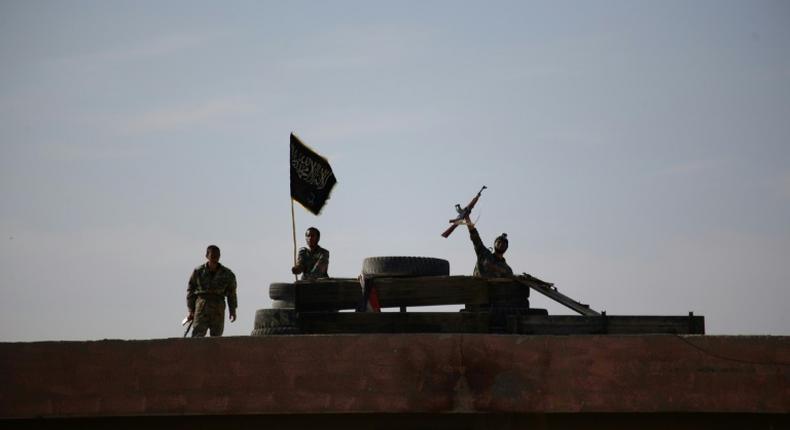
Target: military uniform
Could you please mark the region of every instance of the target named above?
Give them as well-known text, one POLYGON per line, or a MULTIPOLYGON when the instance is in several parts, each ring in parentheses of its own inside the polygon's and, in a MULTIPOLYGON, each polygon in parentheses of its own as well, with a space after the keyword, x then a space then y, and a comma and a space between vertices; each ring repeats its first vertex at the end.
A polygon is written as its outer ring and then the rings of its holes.
POLYGON ((501 277, 508 277, 513 275, 513 271, 507 263, 504 257, 498 257, 484 245, 476 228, 472 227, 469 230, 471 240, 472 240, 477 257, 477 261, 474 269, 473 276, 486 278, 501 277))
POLYGON ((226 267, 218 263, 217 270, 213 272, 209 269, 208 262, 195 269, 190 277, 187 296, 187 304, 189 311, 194 313, 193 337, 203 337, 209 329, 211 336, 221 336, 224 329, 225 301, 227 298, 227 304, 231 314, 234 314, 237 307, 237 298, 236 293, 237 285, 234 273, 226 267))
POLYGON ((306 247, 300 249, 298 255, 297 262, 297 266, 302 268, 302 280, 314 280, 318 278, 324 278, 328 277, 329 251, 317 245, 314 250, 306 247))

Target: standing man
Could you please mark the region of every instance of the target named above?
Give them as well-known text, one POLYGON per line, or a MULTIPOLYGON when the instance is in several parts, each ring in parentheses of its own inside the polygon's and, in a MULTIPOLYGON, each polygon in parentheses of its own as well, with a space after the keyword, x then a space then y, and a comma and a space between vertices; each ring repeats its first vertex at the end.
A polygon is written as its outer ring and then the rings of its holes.
POLYGON ((311 227, 306 230, 305 236, 308 247, 299 249, 296 265, 292 269, 292 274, 302 274, 302 280, 312 280, 328 277, 329 251, 319 246, 318 243, 320 239, 320 232, 316 227, 311 227))
POLYGON ((224 329, 224 314, 226 297, 229 310, 229 319, 232 323, 236 320, 237 298, 236 293, 237 285, 234 273, 229 269, 219 263, 220 255, 220 249, 215 245, 209 245, 206 251, 207 262, 194 270, 189 280, 187 296, 187 304, 189 312, 188 320, 194 320, 192 337, 204 337, 209 329, 211 336, 221 336, 224 329))
POLYGON ((474 269, 473 276, 486 278, 503 277, 509 277, 513 275, 513 271, 507 263, 503 254, 507 251, 508 245, 507 235, 504 233, 495 239, 493 252, 485 247, 477 230, 468 215, 464 220, 468 227, 470 235, 477 257, 477 261, 474 269))

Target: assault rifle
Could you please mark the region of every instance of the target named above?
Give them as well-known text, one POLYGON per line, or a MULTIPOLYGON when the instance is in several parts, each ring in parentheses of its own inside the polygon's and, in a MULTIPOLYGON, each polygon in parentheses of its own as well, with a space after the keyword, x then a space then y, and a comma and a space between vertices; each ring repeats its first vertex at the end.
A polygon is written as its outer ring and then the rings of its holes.
POLYGON ((193 324, 193 320, 189 320, 189 318, 187 315, 182 321, 181 325, 183 326, 187 325, 187 327, 184 333, 183 337, 186 338, 193 324))
POLYGON ((455 218, 448 221, 452 224, 452 225, 440 235, 446 239, 454 231, 457 226, 465 223, 465 219, 470 215, 472 210, 476 204, 481 195, 482 191, 488 188, 484 185, 477 194, 470 202, 466 207, 462 208, 457 203, 455 206, 456 211, 459 215, 455 218))

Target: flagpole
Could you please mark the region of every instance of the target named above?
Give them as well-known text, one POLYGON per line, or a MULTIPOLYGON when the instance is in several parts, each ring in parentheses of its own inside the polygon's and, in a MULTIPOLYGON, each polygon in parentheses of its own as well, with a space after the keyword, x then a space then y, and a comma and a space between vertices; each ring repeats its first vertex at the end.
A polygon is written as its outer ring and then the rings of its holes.
MULTIPOLYGON (((293 245, 293 255, 294 267, 297 263, 297 251, 296 236, 295 223, 294 202, 292 197, 291 200, 291 205, 292 223, 293 245)), ((294 273, 295 280, 298 280, 298 276, 294 273)))

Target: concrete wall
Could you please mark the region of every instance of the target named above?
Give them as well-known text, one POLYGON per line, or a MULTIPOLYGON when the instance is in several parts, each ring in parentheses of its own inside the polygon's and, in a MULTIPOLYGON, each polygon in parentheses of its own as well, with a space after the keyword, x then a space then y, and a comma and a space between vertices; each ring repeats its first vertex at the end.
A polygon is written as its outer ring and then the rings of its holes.
POLYGON ((317 413, 332 413, 335 417, 370 416, 385 413, 448 415, 489 413, 493 417, 568 417, 594 414, 656 416, 678 414, 731 414, 736 418, 790 413, 790 337, 670 336, 552 336, 403 334, 399 335, 358 335, 251 337, 127 341, 0 343, 0 419, 84 417, 92 418, 178 416, 280 416, 285 413, 305 418, 317 413))

